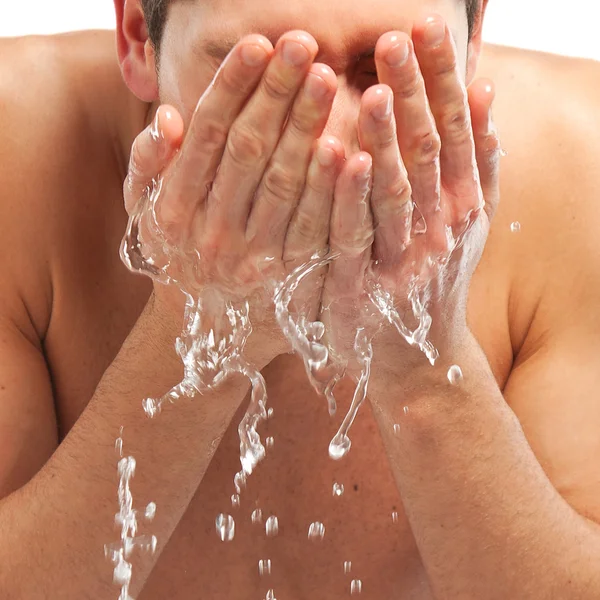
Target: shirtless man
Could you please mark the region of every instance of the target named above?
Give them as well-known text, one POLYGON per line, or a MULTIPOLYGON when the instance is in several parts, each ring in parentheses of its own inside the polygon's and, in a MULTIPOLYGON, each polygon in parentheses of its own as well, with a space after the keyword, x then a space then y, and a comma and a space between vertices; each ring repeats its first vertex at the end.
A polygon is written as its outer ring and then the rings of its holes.
MULTIPOLYGON (((0 597, 8 600, 113 598, 118 595, 101 548, 119 536, 112 526, 117 509, 115 439, 123 425, 125 453, 138 459, 132 489, 137 509, 156 501, 156 519, 140 531, 158 535, 157 553, 134 555, 131 595, 140 599, 257 599, 273 588, 278 598, 331 600, 350 593, 350 578, 361 579, 364 599, 597 599, 600 595, 600 416, 598 356, 600 283, 600 252, 597 247, 600 144, 597 122, 599 66, 594 63, 493 46, 481 47, 482 6, 475 6, 470 39, 464 2, 457 0, 292 0, 274 4, 266 0, 171 1, 168 14, 148 11, 152 44, 140 0, 116 1, 118 63, 114 57, 114 33, 98 32, 2 41, 1 94, 3 260, 0 264, 0 597), (370 121, 369 108, 393 88, 401 147, 416 134, 410 123, 429 128, 422 82, 404 94, 415 56, 395 71, 384 63, 389 50, 412 33, 442 142, 441 177, 451 172, 453 156, 443 148, 470 149, 474 140, 466 129, 461 80, 472 83, 476 71, 496 82, 495 120, 508 156, 502 160, 501 200, 476 273, 456 279, 457 294, 468 297, 467 326, 442 300, 433 306, 453 335, 432 331, 443 352, 435 369, 396 335, 376 350, 371 395, 352 429, 353 449, 341 462, 330 461, 326 448, 340 421, 328 418, 325 402, 310 389, 300 360, 260 321, 249 356, 263 368, 275 416, 261 430, 276 439, 275 446, 248 480, 230 544, 218 540, 213 519, 227 507, 239 461, 238 427, 249 382, 236 377, 211 394, 171 406, 153 421, 144 416, 141 399, 162 394, 182 377, 172 343, 181 326, 181 309, 165 287, 127 271, 117 253, 128 220, 122 195, 132 144, 137 136, 134 170, 124 187, 129 209, 150 179, 164 169, 192 123, 195 136, 185 137, 178 182, 192 188, 219 144, 219 134, 244 94, 254 99, 238 117, 267 148, 283 106, 288 105, 311 69, 330 87, 318 102, 299 94, 311 136, 338 152, 336 171, 316 171, 327 198, 302 197, 288 233, 299 248, 323 243, 323 225, 297 212, 329 201, 333 217, 324 237, 339 235, 339 203, 352 196, 352 171, 374 167, 375 190, 382 157, 373 136, 391 126, 370 121), (243 40, 266 51, 269 65, 243 67, 240 45, 228 56, 221 79, 204 102, 204 120, 193 109, 228 52, 223 42, 243 40), (452 57, 447 30, 441 46, 425 48, 425 10, 441 14, 457 41, 458 71, 431 67, 452 57), (311 58, 297 67, 283 65, 281 37, 304 44, 311 58), (279 536, 269 537, 249 519, 255 507, 279 517, 279 536), (161 102, 174 107, 159 113, 163 141, 153 142, 147 130, 161 102), (306 539, 309 523, 323 521, 326 535, 319 544, 306 539), (444 378, 451 362, 459 363, 466 377, 453 387, 444 378), (264 76, 283 85, 275 101, 265 85, 247 89, 264 76), (258 560, 272 559, 272 575, 259 577, 258 560), (344 496, 332 497, 332 482, 344 483, 344 496), (344 574, 343 561, 352 561, 352 573, 344 574), (513 221, 521 222, 521 233, 510 232, 513 221), (212 135, 201 128, 213 118, 212 135)), ((494 160, 486 161, 484 141, 493 159, 496 146, 483 117, 492 94, 484 82, 470 86, 473 126, 487 207, 494 207, 494 160)), ((347 409, 353 384, 346 382, 338 389, 339 415, 347 409)), ((227 150, 242 160, 245 146, 229 142, 227 150)), ((223 226, 213 234, 226 245, 231 231, 223 226)), ((295 139, 306 146, 307 133, 295 139)))

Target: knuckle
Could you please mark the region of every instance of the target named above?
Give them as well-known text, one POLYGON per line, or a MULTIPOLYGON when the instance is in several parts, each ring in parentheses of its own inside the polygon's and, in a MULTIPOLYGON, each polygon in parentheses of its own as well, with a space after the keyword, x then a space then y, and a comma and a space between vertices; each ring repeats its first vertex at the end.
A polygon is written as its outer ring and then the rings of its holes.
POLYGON ((329 227, 327 222, 320 221, 316 221, 313 215, 306 211, 299 210, 295 216, 292 229, 294 237, 294 245, 299 247, 300 251, 310 249, 321 241, 327 239, 329 227))
POLYGON ((413 78, 407 81, 395 91, 395 95, 400 99, 407 100, 416 96, 421 88, 420 83, 417 79, 413 78))
POLYGON ((228 131, 227 127, 224 123, 208 118, 203 120, 202 124, 194 134, 194 138, 199 148, 205 154, 211 154, 222 149, 227 139, 228 131))
POLYGON ((469 115, 463 103, 453 106, 452 105, 448 106, 446 110, 441 114, 440 121, 441 129, 454 137, 459 137, 461 138, 469 136, 471 131, 471 124, 469 115))
POLYGON ((272 165, 265 174, 263 181, 264 191, 270 196, 279 200, 287 201, 294 200, 300 195, 304 186, 301 180, 287 169, 280 165, 272 165))
POLYGON ((434 76, 439 77, 444 77, 449 75, 453 76, 457 72, 458 68, 456 57, 454 55, 450 56, 444 54, 441 60, 440 60, 435 64, 433 72, 434 76))
POLYGON ((384 191, 386 197, 392 200, 391 204, 396 207, 401 205, 396 200, 400 200, 406 203, 412 196, 412 190, 409 180, 403 177, 398 177, 387 186, 384 191))
POLYGON ((262 81, 262 88, 267 97, 277 102, 280 102, 288 99, 290 95, 290 88, 281 77, 272 72, 265 76, 262 81))
POLYGON ((315 119, 309 112, 300 110, 293 110, 289 118, 288 125, 291 129, 292 132, 302 135, 303 134, 310 134, 313 132, 315 124, 315 119))
POLYGON ((227 150, 233 160, 237 163, 243 166, 251 166, 263 157, 266 151, 266 142, 250 128, 238 125, 233 127, 230 131, 227 140, 227 150))
POLYGON ((398 146, 398 140, 397 135, 395 131, 388 128, 377 135, 375 142, 378 150, 382 152, 392 149, 398 146))
POLYGON ((236 97, 246 95, 248 86, 248 79, 245 72, 234 64, 235 61, 230 61, 220 73, 215 84, 216 89, 222 87, 222 91, 227 97, 231 96, 236 97))
POLYGON ((413 153, 417 165, 429 165, 435 163, 439 158, 441 150, 441 139, 439 134, 434 131, 429 131, 417 137, 413 145, 413 153))

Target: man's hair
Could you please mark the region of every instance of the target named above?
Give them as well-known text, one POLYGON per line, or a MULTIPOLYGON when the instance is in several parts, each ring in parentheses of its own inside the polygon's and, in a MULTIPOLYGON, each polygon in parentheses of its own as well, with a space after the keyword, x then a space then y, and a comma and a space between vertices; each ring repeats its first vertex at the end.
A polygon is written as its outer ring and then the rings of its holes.
MULTIPOLYGON (((150 40, 157 53, 159 52, 160 46, 168 11, 169 5, 176 0, 142 0, 142 5, 144 12, 150 40)), ((467 16, 469 36, 470 39, 475 23, 480 3, 480 0, 464 0, 466 5, 467 16)))

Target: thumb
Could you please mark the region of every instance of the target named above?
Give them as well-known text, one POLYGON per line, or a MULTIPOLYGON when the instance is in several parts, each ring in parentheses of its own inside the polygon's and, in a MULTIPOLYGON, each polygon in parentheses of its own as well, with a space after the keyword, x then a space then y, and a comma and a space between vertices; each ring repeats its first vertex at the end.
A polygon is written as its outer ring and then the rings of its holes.
POLYGON ((480 79, 469 85, 468 94, 474 138, 477 165, 485 201, 485 210, 491 222, 498 206, 500 196, 499 189, 499 165, 501 153, 500 143, 497 131, 492 119, 491 109, 495 94, 495 89, 492 81, 487 79, 480 79))
POLYGON ((128 215, 132 212, 137 203, 144 195, 147 189, 166 167, 182 143, 183 133, 183 121, 177 110, 168 105, 162 105, 158 109, 152 123, 137 136, 132 146, 127 176, 124 183, 123 189, 125 205, 128 215))

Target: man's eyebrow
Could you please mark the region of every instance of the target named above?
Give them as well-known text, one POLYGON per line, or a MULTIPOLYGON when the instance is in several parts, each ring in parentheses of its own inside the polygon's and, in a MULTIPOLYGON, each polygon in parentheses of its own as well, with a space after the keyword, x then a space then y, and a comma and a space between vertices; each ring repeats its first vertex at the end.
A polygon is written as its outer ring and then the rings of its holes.
MULTIPOLYGON (((239 39, 227 38, 208 40, 201 44, 199 48, 200 52, 204 54, 220 61, 223 61, 239 41, 239 39)), ((356 61, 373 58, 375 54, 375 48, 374 46, 352 57, 356 61)), ((266 36, 274 47, 275 47, 279 37, 274 37, 266 36)))

